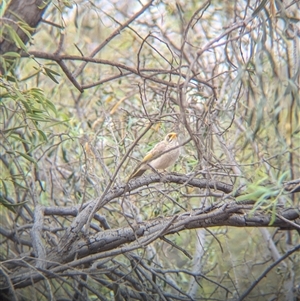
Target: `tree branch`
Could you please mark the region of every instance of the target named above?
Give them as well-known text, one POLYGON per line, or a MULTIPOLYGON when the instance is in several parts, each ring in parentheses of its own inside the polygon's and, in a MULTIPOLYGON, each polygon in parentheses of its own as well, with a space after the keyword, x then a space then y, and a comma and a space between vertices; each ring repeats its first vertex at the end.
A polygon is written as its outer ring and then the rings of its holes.
MULTIPOLYGON (((48 260, 47 268, 50 276, 76 266, 89 263, 102 258, 109 258, 117 255, 126 253, 136 249, 144 247, 159 237, 176 233, 189 229, 204 228, 227 225, 237 227, 280 227, 283 229, 294 229, 299 227, 290 222, 300 218, 299 210, 292 208, 287 209, 278 207, 277 210, 278 216, 276 216, 274 222, 272 214, 259 209, 253 212, 253 204, 238 203, 234 201, 228 203, 216 204, 205 208, 197 209, 177 215, 162 218, 162 217, 140 223, 117 229, 110 229, 91 235, 84 236, 81 230, 85 220, 97 202, 97 199, 86 204, 83 210, 79 212, 79 207, 63 208, 43 208, 44 214, 59 214, 64 215, 68 214, 73 215, 79 213, 72 223, 69 232, 72 237, 72 242, 67 249, 62 246, 48 250, 47 256, 48 260)), ((152 174, 148 176, 137 178, 122 186, 111 189, 105 196, 103 200, 102 207, 110 201, 123 195, 128 195, 137 188, 158 182, 168 183, 168 182, 197 187, 203 189, 209 189, 223 191, 224 195, 233 191, 233 186, 222 182, 212 181, 194 178, 178 174, 166 174, 162 176, 158 174, 152 174)), ((24 272, 18 273, 11 276, 12 283, 17 287, 23 287, 40 280, 45 277, 36 271, 30 272, 31 268, 26 268, 24 272)), ((28 257, 25 261, 31 261, 33 258, 28 257)), ((35 214, 39 214, 37 210, 35 214)), ((10 260, 10 264, 14 263, 10 260)), ((35 269, 40 270, 36 266, 35 269)))
POLYGON ((300 249, 300 245, 299 245, 294 248, 285 253, 285 254, 268 267, 251 285, 240 297, 237 301, 241 301, 245 299, 258 283, 276 266, 282 261, 288 257, 292 254, 300 249))
MULTIPOLYGON (((30 27, 32 32, 34 31, 41 19, 43 14, 50 3, 50 1, 38 0, 29 1, 11 0, 7 8, 4 15, 1 19, 1 23, 9 23, 9 25, 16 33, 24 44, 28 42, 30 38, 24 30, 22 30, 22 26, 25 26, 28 33, 28 24, 30 27)), ((9 35, 5 29, 4 34, 5 38, 0 41, 0 55, 4 54, 7 52, 20 52, 20 48, 17 44, 9 35)), ((5 69, 0 63, 0 72, 3 72, 5 69)))

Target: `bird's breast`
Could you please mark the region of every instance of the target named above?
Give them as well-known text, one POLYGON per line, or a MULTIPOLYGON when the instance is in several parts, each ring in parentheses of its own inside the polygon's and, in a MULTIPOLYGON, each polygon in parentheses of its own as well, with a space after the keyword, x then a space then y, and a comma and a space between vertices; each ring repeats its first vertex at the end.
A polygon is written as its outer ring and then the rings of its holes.
POLYGON ((153 161, 149 163, 153 168, 158 169, 165 169, 173 165, 178 158, 180 154, 180 149, 178 148, 175 149, 170 151, 163 154, 159 157, 153 160, 153 161))

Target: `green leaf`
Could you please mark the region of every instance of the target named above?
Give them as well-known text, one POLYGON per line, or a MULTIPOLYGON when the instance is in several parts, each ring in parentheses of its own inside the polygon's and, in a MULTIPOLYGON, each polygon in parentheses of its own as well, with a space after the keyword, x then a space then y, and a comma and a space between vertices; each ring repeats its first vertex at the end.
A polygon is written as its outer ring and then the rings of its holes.
MULTIPOLYGON (((60 73, 57 72, 47 67, 44 67, 44 69, 48 69, 50 73, 54 74, 55 75, 60 76, 60 73)), ((46 65, 51 65, 49 64, 48 64, 46 65)))
POLYGON ((28 113, 27 115, 30 119, 34 121, 45 122, 49 122, 50 120, 43 115, 39 115, 38 113, 33 114, 35 113, 28 113))
POLYGON ((16 213, 15 209, 13 208, 16 207, 21 206, 25 204, 27 201, 22 202, 15 204, 13 204, 9 202, 5 199, 1 193, 0 194, 0 204, 2 205, 11 211, 15 213, 16 213))
POLYGON ((10 131, 14 131, 18 129, 23 128, 26 126, 24 125, 22 126, 20 126, 7 129, 3 130, 2 133, 9 133, 10 131))
POLYGON ((29 39, 31 39, 32 35, 31 32, 32 32, 35 30, 27 24, 27 23, 19 21, 18 24, 20 29, 26 34, 29 39))
POLYGON ((44 99, 44 100, 47 105, 47 108, 48 106, 50 110, 57 116, 57 112, 58 113, 55 106, 52 102, 47 99, 44 99))
POLYGON ((280 176, 278 180, 278 184, 281 185, 285 180, 288 176, 290 172, 289 170, 287 171, 286 171, 280 176))
POLYGON ((29 188, 16 181, 13 181, 13 183, 16 183, 14 184, 20 187, 25 190, 29 190, 27 189, 29 188))
POLYGON ((16 45, 19 48, 24 50, 25 51, 26 51, 26 47, 25 45, 19 36, 14 29, 10 26, 6 25, 6 27, 10 36, 12 40, 16 45))
POLYGON ((50 78, 51 79, 57 84, 59 84, 59 83, 55 78, 53 75, 53 74, 58 75, 59 75, 59 74, 55 72, 48 68, 44 67, 44 69, 46 73, 50 78))
POLYGON ((44 141, 48 141, 46 134, 42 131, 38 129, 39 130, 37 130, 40 136, 41 136, 44 141))
POLYGON ((62 147, 62 152, 64 161, 67 163, 69 162, 68 155, 67 157, 68 152, 63 148, 62 147))
POLYGON ((17 82, 16 78, 11 76, 6 76, 6 79, 9 81, 13 82, 17 82))
POLYGON ((36 164, 36 161, 30 156, 24 153, 18 151, 14 151, 29 161, 35 164, 36 164))
POLYGON ((265 194, 266 190, 264 187, 258 187, 255 191, 247 194, 243 194, 243 195, 237 197, 236 200, 237 201, 252 200, 257 201, 261 196, 265 194))
POLYGON ((27 144, 32 144, 30 142, 22 138, 18 135, 14 134, 11 134, 10 137, 16 140, 26 144, 29 145, 27 144))
POLYGON ((0 18, 3 16, 6 10, 7 6, 7 1, 6 0, 2 0, 2 2, 0 6, 0 18))
POLYGON ((1 56, 0 57, 0 64, 2 67, 4 72, 2 73, 6 74, 7 72, 6 64, 6 60, 1 56))
POLYGON ((277 205, 276 207, 277 203, 277 202, 273 204, 272 208, 272 212, 271 219, 269 225, 271 225, 275 222, 276 216, 276 211, 277 205))
POLYGON ((14 213, 16 213, 16 212, 12 205, 0 196, 0 204, 8 209, 14 213))
POLYGON ((4 57, 15 57, 20 58, 20 54, 15 52, 7 52, 2 55, 4 57))

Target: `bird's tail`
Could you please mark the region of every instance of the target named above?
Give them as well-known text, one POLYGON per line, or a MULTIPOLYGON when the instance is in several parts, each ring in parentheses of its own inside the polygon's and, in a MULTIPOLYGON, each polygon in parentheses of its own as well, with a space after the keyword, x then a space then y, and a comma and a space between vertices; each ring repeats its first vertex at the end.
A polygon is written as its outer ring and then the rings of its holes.
POLYGON ((148 169, 144 168, 141 168, 141 167, 139 168, 132 173, 128 179, 129 180, 134 178, 139 177, 148 169))

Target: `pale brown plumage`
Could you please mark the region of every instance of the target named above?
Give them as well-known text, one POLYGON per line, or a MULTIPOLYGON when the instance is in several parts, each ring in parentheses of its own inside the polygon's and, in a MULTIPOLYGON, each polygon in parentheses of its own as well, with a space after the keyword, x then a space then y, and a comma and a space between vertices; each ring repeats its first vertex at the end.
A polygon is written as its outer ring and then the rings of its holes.
POLYGON ((179 145, 177 133, 172 132, 167 135, 164 140, 155 145, 153 149, 146 155, 142 161, 137 167, 129 178, 130 179, 141 176, 147 169, 153 168, 157 170, 163 170, 171 166, 175 163, 178 158, 180 154, 180 147, 174 148, 179 145))

